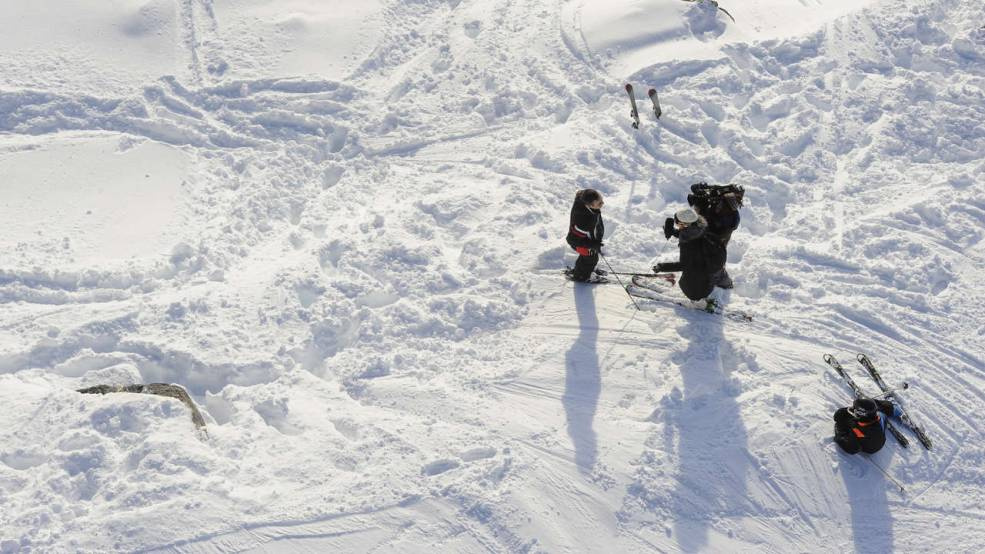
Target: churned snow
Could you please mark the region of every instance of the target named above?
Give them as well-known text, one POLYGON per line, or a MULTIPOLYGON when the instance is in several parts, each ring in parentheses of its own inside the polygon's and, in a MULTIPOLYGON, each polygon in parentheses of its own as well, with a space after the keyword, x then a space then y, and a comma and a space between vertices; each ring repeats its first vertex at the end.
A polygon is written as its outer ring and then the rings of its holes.
POLYGON ((985 23, 980 1, 721 0, 735 23, 708 1, 366 0, 133 0, 37 1, 0 4, 0 535, 0 552, 371 552, 806 552, 982 552, 985 446, 975 415, 985 409, 985 319, 980 281, 985 258, 985 23), (743 184, 747 192, 742 224, 729 245, 730 306, 755 315, 747 324, 641 299, 637 309, 619 286, 576 287, 559 276, 569 252, 563 241, 574 191, 591 186, 605 194, 606 260, 616 270, 644 270, 677 254, 660 229, 696 181, 743 184), (869 461, 840 455, 831 441, 831 413, 849 401, 849 392, 820 358, 830 352, 871 392, 875 387, 852 358, 865 351, 890 383, 910 382, 903 400, 936 444, 902 449, 890 438, 875 460, 907 488, 903 495, 869 461), (141 394, 80 395, 79 387, 155 382, 179 383, 192 395, 208 424, 201 433, 178 400, 141 394), (643 124, 632 129, 624 83, 636 84, 643 124), (665 115, 655 121, 644 91, 657 88, 665 115))

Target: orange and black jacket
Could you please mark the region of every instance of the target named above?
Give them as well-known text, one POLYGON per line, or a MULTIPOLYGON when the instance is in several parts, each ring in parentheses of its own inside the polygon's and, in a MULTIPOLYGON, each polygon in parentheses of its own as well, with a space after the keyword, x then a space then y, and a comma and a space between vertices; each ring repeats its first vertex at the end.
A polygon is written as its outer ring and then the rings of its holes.
POLYGON ((569 245, 581 254, 587 256, 591 254, 591 250, 597 249, 604 235, 604 225, 601 212, 590 209, 580 200, 576 199, 571 209, 569 229, 566 239, 569 245))
POLYGON ((891 402, 884 400, 876 400, 878 411, 875 417, 867 421, 858 420, 847 408, 841 408, 835 412, 834 417, 835 424, 834 429, 835 441, 846 453, 853 454, 860 452, 874 453, 881 449, 885 442, 885 426, 886 418, 893 416, 896 409, 891 402))

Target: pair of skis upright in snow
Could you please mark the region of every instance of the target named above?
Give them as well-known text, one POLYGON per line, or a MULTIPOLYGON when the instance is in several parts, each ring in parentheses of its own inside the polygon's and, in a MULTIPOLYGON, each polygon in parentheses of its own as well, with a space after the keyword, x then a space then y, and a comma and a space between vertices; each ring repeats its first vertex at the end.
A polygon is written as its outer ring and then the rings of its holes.
MULTIPOLYGON (((857 360, 866 370, 883 392, 886 397, 892 400, 897 398, 895 391, 888 386, 867 356, 863 354, 857 354, 857 360)), ((833 368, 852 390, 855 398, 868 397, 861 389, 836 359, 830 354, 824 355, 824 361, 833 368)), ((894 402, 901 412, 900 422, 915 434, 922 445, 928 450, 932 448, 932 442, 921 427, 913 422, 909 415, 898 402, 894 402)), ((909 441, 903 433, 891 422, 887 421, 887 428, 904 449, 909 446, 909 441)))
MULTIPOLYGON (((639 128, 640 120, 639 113, 632 84, 626 83, 625 88, 630 98, 631 106, 631 116, 634 121, 632 126, 635 130, 639 128)), ((650 98, 653 105, 653 111, 657 120, 663 114, 659 104, 657 92, 655 88, 650 88, 648 91, 648 97, 650 98)))

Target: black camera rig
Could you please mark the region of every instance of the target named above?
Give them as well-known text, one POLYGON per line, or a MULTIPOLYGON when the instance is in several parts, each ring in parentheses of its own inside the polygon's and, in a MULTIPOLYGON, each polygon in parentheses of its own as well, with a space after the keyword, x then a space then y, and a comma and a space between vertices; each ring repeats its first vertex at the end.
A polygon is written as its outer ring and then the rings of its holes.
POLYGON ((704 181, 691 185, 691 193, 687 198, 689 205, 697 207, 699 212, 706 213, 713 209, 720 210, 726 207, 736 212, 743 204, 744 196, 744 187, 735 184, 721 185, 710 185, 704 181))

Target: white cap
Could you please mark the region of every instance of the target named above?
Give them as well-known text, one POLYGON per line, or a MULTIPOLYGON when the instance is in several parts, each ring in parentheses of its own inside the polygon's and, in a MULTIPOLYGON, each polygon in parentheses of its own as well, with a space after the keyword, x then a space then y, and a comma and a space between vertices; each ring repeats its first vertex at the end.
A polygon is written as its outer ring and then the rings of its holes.
POLYGON ((680 210, 675 213, 675 219, 680 222, 687 224, 692 224, 696 222, 699 216, 695 210, 689 207, 680 210))

